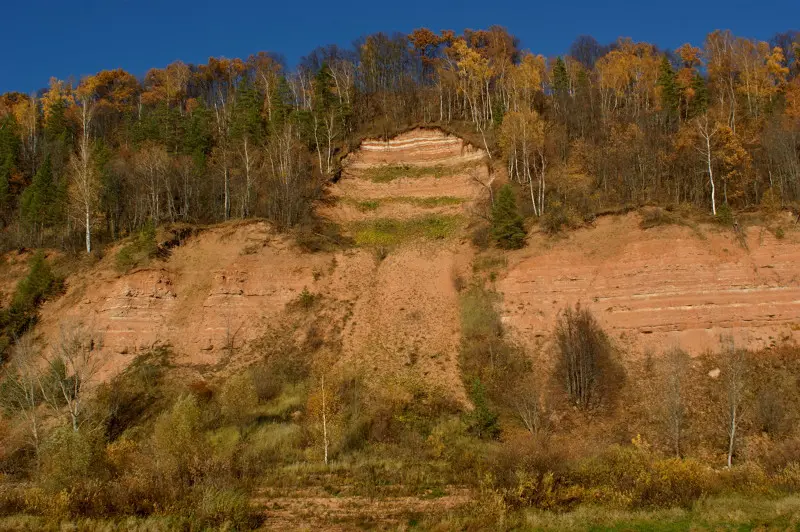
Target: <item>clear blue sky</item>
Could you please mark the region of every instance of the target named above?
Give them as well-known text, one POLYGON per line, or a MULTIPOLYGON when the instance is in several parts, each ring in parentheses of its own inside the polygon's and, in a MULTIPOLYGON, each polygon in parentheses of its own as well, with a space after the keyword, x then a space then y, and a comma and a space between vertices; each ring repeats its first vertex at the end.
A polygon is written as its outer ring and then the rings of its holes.
POLYGON ((800 28, 800 0, 745 1, 741 0, 586 1, 432 0, 358 0, 353 2, 309 0, 75 0, 8 0, 0 9, 0 58, 0 93, 12 90, 30 92, 46 86, 50 76, 77 78, 100 70, 121 67, 140 77, 151 67, 162 67, 178 58, 188 63, 205 62, 209 56, 244 57, 261 50, 282 53, 291 66, 316 46, 333 43, 348 46, 356 37, 379 31, 407 31, 424 26, 437 30, 445 29, 486 28, 493 24, 503 25, 521 39, 522 47, 549 56, 565 52, 575 36, 590 33, 603 44, 623 35, 671 49, 687 41, 700 44, 706 33, 714 29, 731 29, 735 34, 765 39, 780 31, 800 28))

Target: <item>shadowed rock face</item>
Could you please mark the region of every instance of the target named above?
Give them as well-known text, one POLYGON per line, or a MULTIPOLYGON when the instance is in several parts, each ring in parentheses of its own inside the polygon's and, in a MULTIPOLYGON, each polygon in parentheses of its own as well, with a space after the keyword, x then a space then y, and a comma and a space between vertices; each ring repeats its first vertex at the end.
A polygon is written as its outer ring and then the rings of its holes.
POLYGON ((718 347, 720 335, 732 335, 738 344, 755 348, 767 346, 783 339, 797 337, 797 326, 800 322, 800 244, 795 233, 780 241, 759 228, 751 228, 748 234, 748 249, 744 249, 730 232, 714 227, 701 228, 702 237, 686 227, 662 227, 644 231, 638 228, 638 216, 602 218, 595 228, 577 231, 564 240, 555 242, 534 236, 531 248, 516 253, 499 288, 505 295, 505 319, 527 343, 543 342, 552 333, 557 314, 564 306, 578 302, 591 308, 612 335, 635 351, 650 349, 656 352, 678 345, 694 353, 718 347))

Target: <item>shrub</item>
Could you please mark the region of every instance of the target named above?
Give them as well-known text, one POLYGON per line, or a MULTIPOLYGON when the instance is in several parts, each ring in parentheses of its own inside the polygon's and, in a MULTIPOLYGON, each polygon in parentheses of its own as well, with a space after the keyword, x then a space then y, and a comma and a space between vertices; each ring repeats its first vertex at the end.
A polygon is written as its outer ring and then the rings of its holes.
POLYGON ((597 497, 606 502, 615 503, 638 508, 666 508, 678 506, 688 508, 698 499, 714 490, 712 471, 694 460, 675 458, 662 459, 652 454, 647 445, 637 438, 632 446, 612 446, 599 455, 584 462, 579 471, 579 479, 584 486, 593 489, 597 497))
POLYGON ((492 233, 490 224, 480 223, 471 231, 471 243, 477 248, 481 250, 487 250, 491 242, 492 233))
POLYGON ((156 237, 155 228, 152 224, 148 224, 138 232, 136 236, 132 238, 130 242, 121 248, 118 252, 115 258, 117 269, 122 272, 127 272, 135 267, 144 265, 154 258, 158 255, 158 246, 156 242, 156 237))
POLYGON ((559 201, 552 201, 549 205, 543 216, 539 220, 540 226, 545 232, 551 235, 555 235, 563 230, 578 227, 580 223, 580 219, 575 210, 559 201))
POLYGON ((41 452, 41 459, 40 480, 49 492, 56 492, 71 487, 74 483, 88 477, 92 467, 94 458, 94 449, 91 441, 83 431, 74 431, 71 426, 64 425, 57 428, 44 443, 41 452))
POLYGON ((12 306, 20 308, 31 309, 38 306, 49 297, 60 292, 63 288, 63 280, 54 275, 42 251, 38 251, 31 259, 29 273, 18 283, 12 302, 12 306))
POLYGON ((295 233, 295 241, 302 251, 312 253, 333 251, 350 246, 353 242, 342 234, 341 228, 338 224, 316 217, 310 217, 300 224, 295 233))
POLYGON ((257 517, 251 508, 246 494, 235 490, 219 488, 214 486, 200 487, 195 506, 199 528, 229 529, 229 528, 245 530, 254 528, 257 524, 257 517))
POLYGON ((114 441, 130 428, 145 422, 164 407, 165 400, 161 384, 167 353, 162 348, 137 356, 128 368, 110 382, 99 386, 94 403, 102 418, 105 429, 105 436, 108 441, 114 441))
POLYGON ((779 212, 782 207, 780 194, 776 192, 774 188, 769 188, 764 193, 761 199, 760 206, 763 212, 769 216, 773 216, 779 212))
POLYGON ((258 396, 253 377, 249 372, 244 372, 228 378, 223 385, 218 397, 218 401, 220 406, 220 411, 224 419, 233 424, 240 426, 246 422, 253 414, 254 410, 258 404, 258 396))
POLYGON ((658 207, 644 208, 640 212, 641 218, 639 226, 643 229, 647 229, 660 226, 676 224, 680 223, 679 219, 673 213, 658 207))
POLYGON ((611 348, 609 340, 590 311, 576 303, 575 308, 567 307, 560 315, 556 329, 556 339, 559 352, 558 370, 571 400, 581 408, 588 408, 601 397, 601 380, 610 363, 611 348))
POLYGON ((500 429, 498 421, 499 415, 490 408, 486 394, 486 390, 479 378, 475 378, 472 382, 469 395, 473 405, 473 410, 466 415, 466 420, 469 431, 480 439, 493 439, 498 437, 500 433, 500 429))
POLYGON ((201 440, 200 436, 201 420, 201 414, 197 401, 193 395, 181 395, 170 410, 160 415, 156 421, 150 441, 150 449, 159 474, 163 477, 164 481, 178 489, 187 484, 200 473, 201 451, 201 440))
POLYGON ((493 237, 498 246, 507 249, 518 249, 524 246, 525 242, 526 233, 521 215, 519 213, 513 189, 509 184, 505 184, 500 190, 492 208, 492 231, 493 237))
POLYGON ((730 206, 726 203, 722 203, 716 210, 716 221, 721 225, 728 227, 732 227, 734 224, 734 215, 732 210, 730 206))
POLYGON ((294 306, 302 309, 307 310, 311 308, 316 300, 317 295, 313 294, 309 291, 307 287, 305 287, 298 296, 293 302, 294 306))

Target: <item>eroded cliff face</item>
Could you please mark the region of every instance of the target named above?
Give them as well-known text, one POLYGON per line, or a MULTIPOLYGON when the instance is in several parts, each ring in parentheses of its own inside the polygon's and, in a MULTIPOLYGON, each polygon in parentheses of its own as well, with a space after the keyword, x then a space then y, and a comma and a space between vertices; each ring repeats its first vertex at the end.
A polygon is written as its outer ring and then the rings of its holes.
POLYGON ((720 335, 731 335, 737 344, 757 348, 796 337, 800 318, 800 242, 796 231, 779 240, 762 227, 752 227, 747 230, 746 248, 736 239, 732 231, 706 225, 695 229, 675 225, 640 230, 638 214, 600 218, 594 228, 582 229, 556 240, 540 236, 533 236, 529 247, 511 255, 507 274, 497 285, 504 295, 505 320, 529 346, 544 343, 553 330, 557 314, 564 307, 578 302, 592 309, 611 335, 625 347, 632 356, 649 350, 657 354, 672 346, 679 346, 693 353, 719 348, 720 335))
POLYGON ((263 222, 223 225, 206 231, 174 249, 167 261, 154 261, 150 266, 121 275, 113 269, 113 252, 92 270, 75 275, 67 280, 67 292, 63 297, 43 306, 41 322, 37 329, 47 343, 56 342, 61 325, 81 323, 99 337, 103 360, 102 373, 109 377, 124 368, 136 355, 158 344, 171 346, 178 364, 208 365, 217 363, 233 349, 239 349, 262 334, 268 324, 285 310, 287 304, 298 296, 305 287, 313 288, 315 268, 321 268, 325 259, 321 256, 299 256, 287 239, 278 236, 263 222))
MULTIPOLYGON (((205 230, 172 250, 169 258, 123 275, 114 270, 114 249, 96 265, 67 279, 65 296, 44 305, 36 332, 43 344, 53 346, 62 325, 80 322, 97 333, 102 364, 100 379, 107 379, 126 367, 137 355, 158 344, 171 345, 175 364, 195 368, 219 368, 243 357, 257 357, 252 348, 266 331, 297 322, 296 301, 305 288, 315 297, 314 306, 306 311, 322 338, 324 352, 334 367, 362 372, 379 383, 399 375, 448 390, 456 399, 466 399, 457 362, 460 338, 459 299, 454 277, 470 278, 474 251, 462 226, 451 238, 407 240, 379 258, 368 246, 312 255, 299 250, 289 237, 277 235, 264 221, 227 223, 205 230)), ((526 248, 508 254, 508 265, 494 285, 503 296, 502 314, 513 335, 532 350, 548 349, 558 311, 577 302, 590 307, 628 357, 679 345, 694 353, 718 347, 720 334, 732 334, 739 344, 755 348, 796 337, 800 322, 800 232, 791 228, 780 241, 765 229, 749 228, 746 248, 729 231, 711 225, 692 229, 676 225, 640 230, 638 214, 600 218, 594 227, 577 230, 557 239, 533 233, 526 248)), ((490 180, 480 152, 445 134, 422 130, 402 135, 379 150, 369 140, 330 191, 335 201, 322 212, 342 224, 345 233, 375 220, 409 220, 434 214, 469 218, 477 201, 486 199, 483 184, 490 180), (374 168, 399 167, 401 172, 388 180, 374 179, 374 168), (419 163, 438 168, 432 175, 402 169, 419 163)), ((2 278, 9 291, 24 272, 21 260, 12 259, 2 278)))
MULTIPOLYGON (((375 377, 376 382, 399 375, 447 390, 459 399, 465 399, 457 363, 460 335, 458 295, 453 282, 454 271, 468 272, 473 249, 459 237, 403 242, 379 259, 369 245, 330 253, 303 254, 288 237, 276 235, 265 222, 238 222, 207 229, 174 249, 168 259, 122 275, 113 269, 114 249, 94 268, 68 279, 66 296, 44 306, 38 333, 46 344, 56 342, 61 324, 82 323, 98 335, 103 362, 101 378, 109 378, 128 365, 137 355, 158 344, 169 345, 178 364, 197 368, 218 366, 251 353, 252 344, 268 330, 291 325, 300 293, 306 288, 316 301, 308 313, 314 315, 316 333, 323 335, 325 356, 331 356, 335 366, 375 377)), ((361 165, 349 166, 339 182, 331 186, 335 204, 324 207, 323 214, 341 223, 344 232, 353 232, 356 223, 380 220, 393 222, 434 215, 451 215, 465 219, 468 208, 480 194, 481 186, 467 174, 467 164, 484 179, 488 178, 481 152, 464 145, 460 139, 439 132, 416 131, 390 142, 390 159, 366 149, 357 153, 361 165), (388 182, 375 182, 365 172, 388 161, 393 161, 396 175, 388 182), (435 176, 406 176, 403 169, 422 160, 436 166, 435 176), (358 207, 364 201, 372 202, 367 210, 358 207)))

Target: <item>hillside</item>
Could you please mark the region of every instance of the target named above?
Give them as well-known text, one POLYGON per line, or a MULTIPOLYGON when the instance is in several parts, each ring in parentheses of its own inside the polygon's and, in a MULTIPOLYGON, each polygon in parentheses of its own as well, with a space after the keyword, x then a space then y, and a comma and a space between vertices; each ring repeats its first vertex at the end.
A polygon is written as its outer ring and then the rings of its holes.
MULTIPOLYGON (((42 304, 33 336, 45 355, 65 347, 64 332, 80 327, 92 334, 91 355, 99 365, 90 385, 112 408, 105 419, 91 409, 90 423, 122 425, 109 447, 131 463, 159 464, 164 451, 180 464, 188 441, 199 441, 187 456, 213 456, 206 466, 190 465, 210 479, 229 469, 249 478, 245 503, 263 528, 307 527, 347 531, 361 525, 395 528, 422 521, 427 530, 439 519, 453 519, 446 529, 460 529, 464 514, 475 524, 511 514, 509 507, 486 506, 487 498, 548 509, 573 509, 572 497, 629 509, 647 506, 653 496, 657 508, 730 489, 736 478, 718 477, 693 459, 715 464, 723 460, 714 410, 721 399, 722 336, 757 354, 750 401, 760 401, 767 388, 783 394, 786 411, 781 427, 790 426, 798 406, 789 390, 800 367, 793 350, 800 321, 800 235, 790 219, 779 219, 781 239, 763 225, 743 228, 744 239, 726 226, 669 218, 674 223, 643 228, 641 212, 603 216, 580 228, 553 235, 533 226, 523 249, 504 251, 475 244, 489 201, 487 188, 506 178, 502 173, 490 174, 486 154, 458 138, 435 129, 417 129, 386 141, 370 139, 344 160, 344 170, 316 206, 319 215, 339 226, 342 244, 314 252, 305 251, 292 233, 281 233, 265 220, 238 221, 193 228, 168 226, 156 232, 160 253, 131 267, 119 261, 136 236, 106 249, 103 257, 65 278, 65 293, 42 304), (631 452, 642 468, 674 467, 658 453, 670 451, 660 417, 667 352, 678 346, 693 356, 686 364, 684 401, 693 421, 683 438, 692 458, 685 465, 702 480, 681 480, 699 491, 672 499, 670 486, 632 495, 615 483, 613 495, 591 491, 584 470, 593 459, 621 465, 616 453, 631 452), (577 303, 590 310, 610 340, 617 370, 601 403, 586 412, 566 398, 557 368, 556 322, 563 311, 577 303), (182 401, 196 401, 207 432, 196 428, 178 449, 158 440, 159 428, 182 424, 182 401), (528 488, 529 478, 516 466, 557 475, 556 488, 528 488), (543 429, 524 428, 520 400, 539 413, 543 429), (488 437, 473 431, 484 414, 498 433, 488 437), (330 438, 334 461, 323 465, 322 444, 330 438), (126 407, 141 418, 117 420, 126 407), (487 392, 476 392, 478 374, 487 392)), ((757 430, 762 413, 746 419, 741 456, 780 463, 757 430)), ((7 295, 25 274, 31 252, 7 254, 0 286, 7 295)), ((556 514, 522 514, 513 518, 560 529, 556 514)), ((186 505, 209 495, 189 489, 186 505)), ((137 489, 150 490, 148 477, 137 477, 137 489)), ((769 519, 783 519, 782 510, 769 508, 769 519)), ((779 469, 773 485, 783 486, 785 470, 779 469)), ((726 508, 726 499, 710 500, 709 506, 726 508)), ((680 519, 706 519, 699 510, 680 519)), ((792 429, 781 428, 782 437, 791 442, 792 429)), ((18 460, 8 446, 5 460, 18 460)))
MULTIPOLYGON (((53 342, 63 321, 82 321, 101 335, 104 379, 119 373, 133 358, 157 345, 170 345, 177 363, 195 368, 214 367, 234 353, 246 357, 252 343, 267 331, 287 322, 291 304, 305 289, 318 300, 313 312, 321 315, 327 344, 337 350, 337 364, 352 365, 387 376, 409 369, 464 399, 457 361, 460 338, 456 278, 470 278, 475 250, 467 241, 466 224, 485 192, 477 180, 489 182, 479 151, 435 130, 416 130, 386 142, 371 141, 349 158, 343 177, 329 188, 333 200, 320 207, 321 213, 341 224, 345 233, 356 239, 355 247, 335 252, 303 253, 290 238, 277 235, 266 222, 235 222, 205 229, 172 250, 168 259, 120 275, 115 266, 113 248, 99 264, 68 279, 66 295, 42 307, 38 331, 46 343, 53 342)), ((757 350, 796 337, 800 310, 797 264, 800 242, 794 230, 780 240, 759 226, 748 228, 746 248, 738 242, 733 232, 713 226, 687 227, 677 225, 640 229, 638 214, 602 217, 593 225, 557 239, 535 232, 524 250, 510 252, 495 284, 503 296, 502 319, 522 342, 535 350, 550 337, 559 310, 578 302, 592 309, 607 329, 632 355, 674 344, 695 353, 718 348, 720 334, 733 334, 738 344, 757 350)), ((8 286, 25 271, 17 260, 10 259, 5 281, 8 286)))

